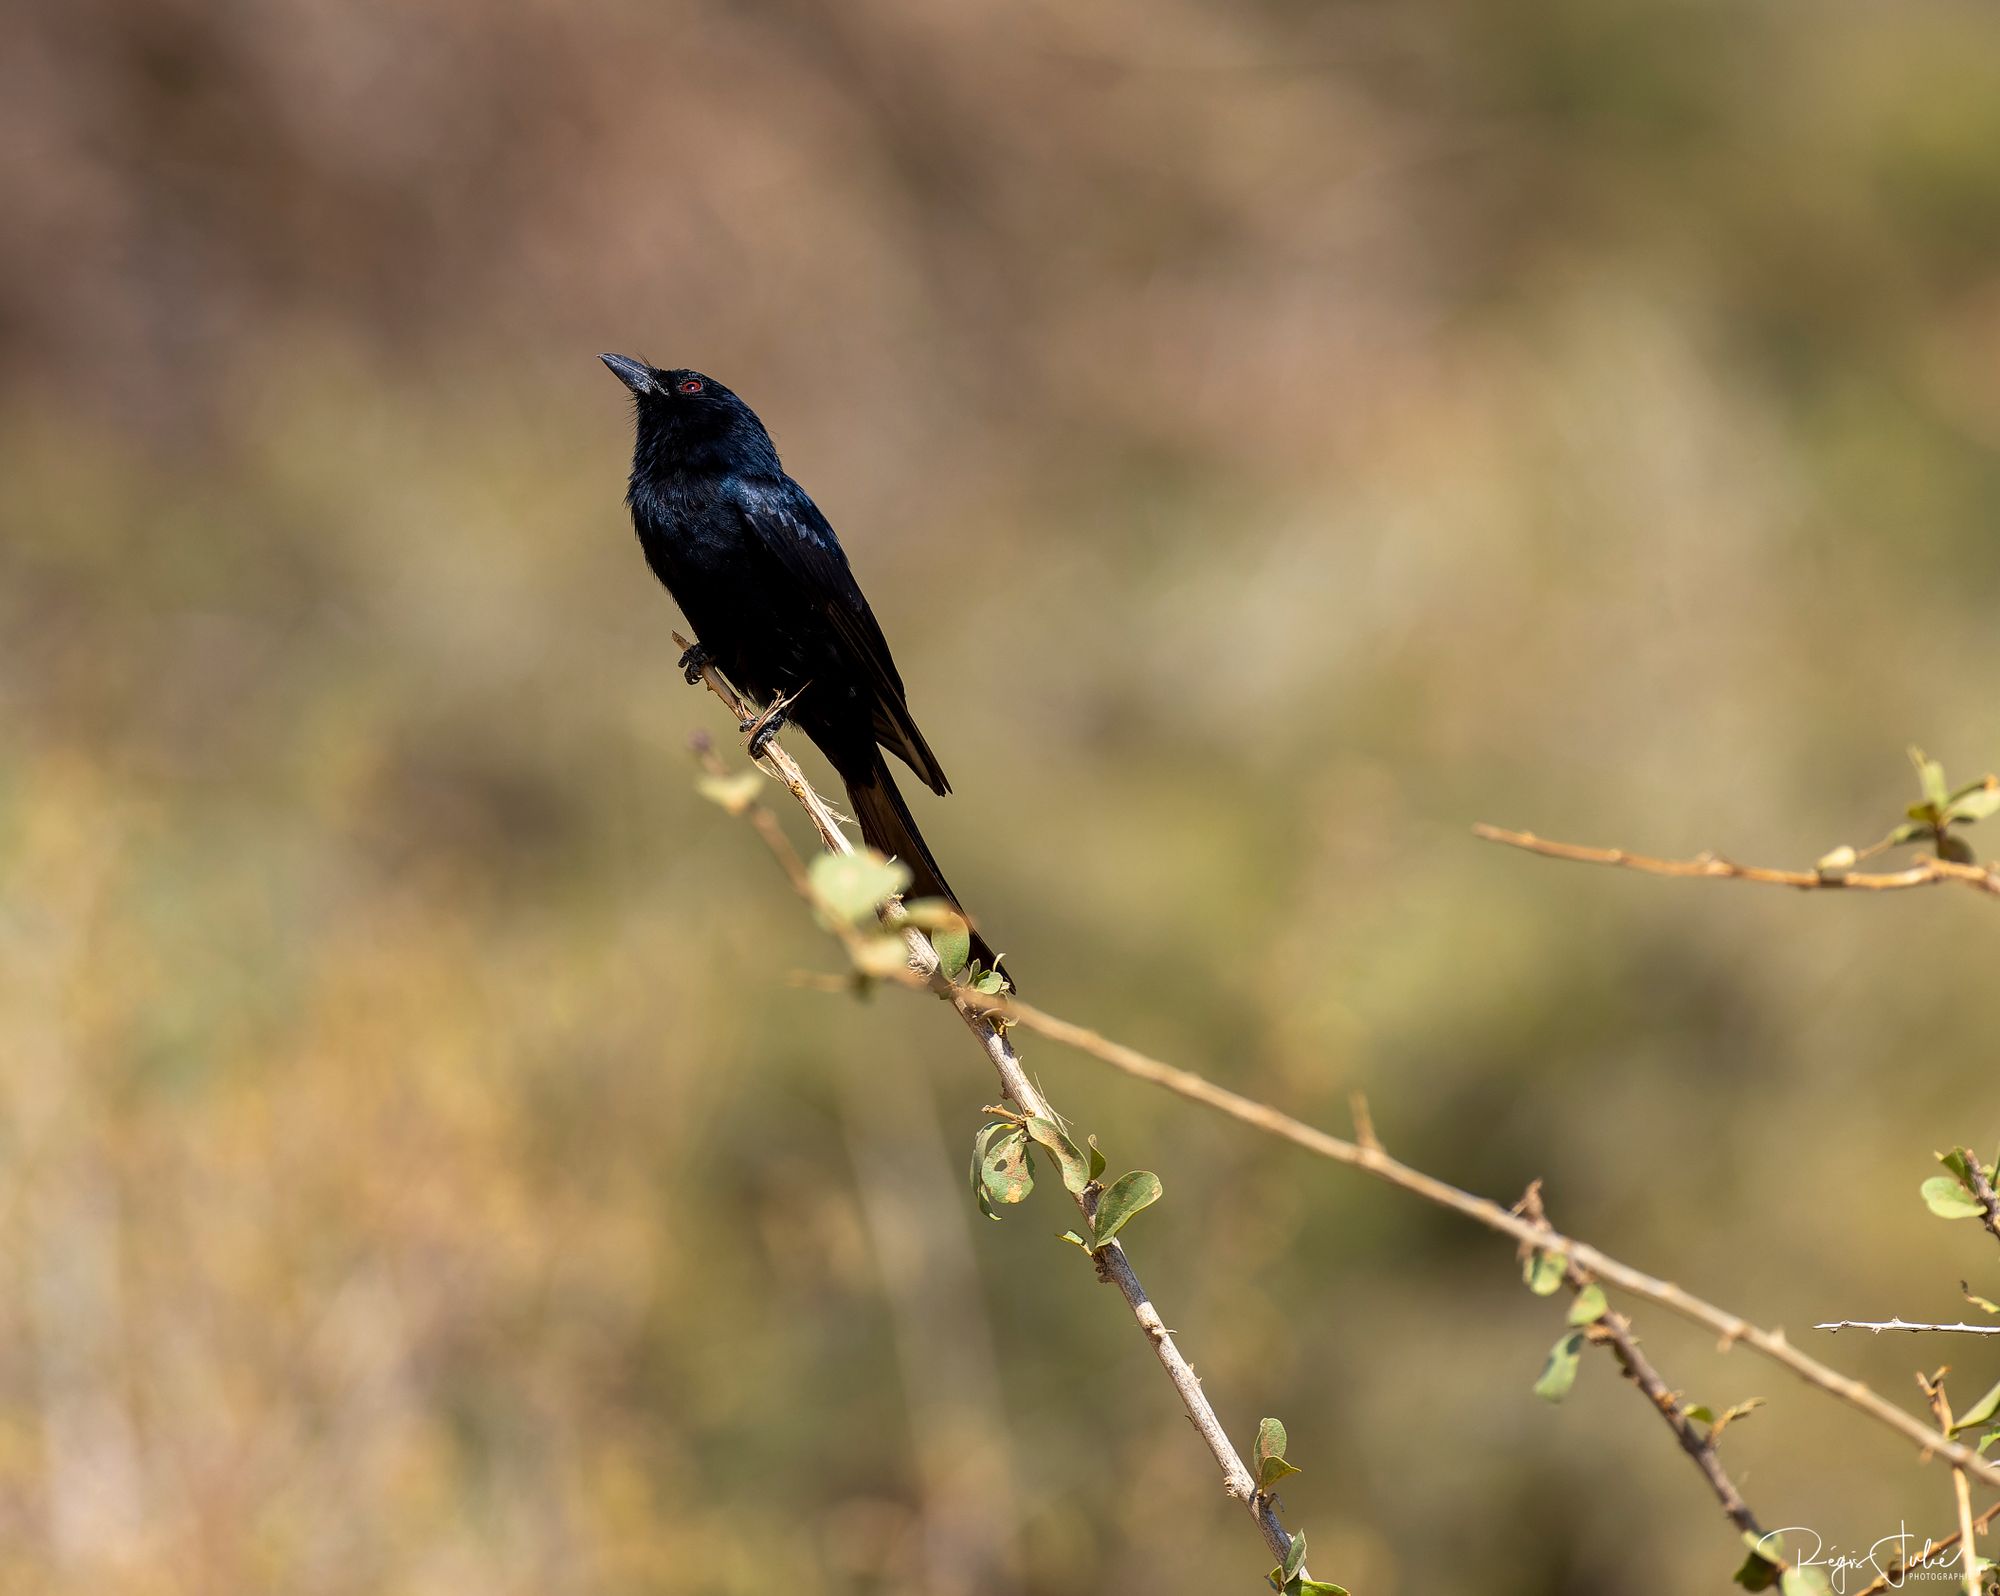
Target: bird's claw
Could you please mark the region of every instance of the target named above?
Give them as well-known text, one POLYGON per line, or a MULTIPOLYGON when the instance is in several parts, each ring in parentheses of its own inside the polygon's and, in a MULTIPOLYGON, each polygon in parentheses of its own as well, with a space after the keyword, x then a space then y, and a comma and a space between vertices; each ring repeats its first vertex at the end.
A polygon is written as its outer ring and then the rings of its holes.
POLYGON ((698 641, 688 647, 678 660, 678 667, 689 685, 695 685, 710 662, 708 651, 698 641))
POLYGON ((775 706, 760 717, 745 721, 740 729, 749 733, 748 754, 753 761, 762 758, 771 742, 783 728, 788 717, 783 704, 775 706))

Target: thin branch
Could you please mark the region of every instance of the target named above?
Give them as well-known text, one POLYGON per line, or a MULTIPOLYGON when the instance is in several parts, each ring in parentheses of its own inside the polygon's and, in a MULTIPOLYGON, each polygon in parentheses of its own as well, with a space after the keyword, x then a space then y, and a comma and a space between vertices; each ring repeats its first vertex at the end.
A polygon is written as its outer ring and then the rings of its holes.
MULTIPOLYGON (((1980 1583, 1976 1569, 1976 1554, 1973 1544, 1975 1535, 1968 1482, 1962 1469, 1954 1468, 1952 1476, 1959 1529, 1964 1588, 1969 1596, 1980 1596, 1980 1583)), ((1939 1429, 1949 1432, 1952 1427, 1953 1418, 1944 1383, 1945 1369, 1940 1369, 1936 1375, 1928 1378, 1918 1373, 1917 1380, 1929 1401, 1939 1429)))
POLYGON ((1967 1148, 1964 1160, 1967 1167, 1967 1178, 1972 1195, 1981 1207, 1981 1221, 1996 1240, 2000 1240, 2000 1194, 1996 1194, 1990 1172, 1967 1148))
POLYGON ((1904 1321, 1898 1317, 1887 1321, 1862 1321, 1846 1320, 1818 1323, 1813 1328, 1836 1333, 1843 1329, 1862 1329, 1878 1334, 1886 1331, 1924 1333, 1952 1333, 1982 1335, 2000 1335, 2000 1325, 1986 1325, 1961 1322, 1948 1324, 1904 1321))
MULTIPOLYGON (((1915 1558, 1899 1559, 1894 1567, 1883 1571, 1870 1583, 1854 1592, 1851 1596, 1880 1596, 1881 1592, 1904 1587, 1907 1575, 1914 1569, 1930 1565, 1939 1554, 1960 1545, 1965 1536, 1965 1526, 1940 1539, 1928 1540, 1915 1558)), ((1971 1520, 1970 1528, 1975 1534, 1982 1532, 2000 1515, 2000 1502, 1996 1502, 1971 1520)))
MULTIPOLYGON (((1116 1286, 1178 1394, 1187 1415, 1219 1466, 1227 1493, 1245 1505, 1281 1566, 1292 1544, 1270 1497, 1258 1491, 1255 1479, 1229 1439, 1202 1386, 1140 1282, 1120 1242, 1114 1239, 1091 1255, 1100 1278, 1116 1286)), ((956 987, 942 974, 934 947, 919 930, 907 930, 912 985, 924 985, 951 1004, 995 1069, 1007 1096, 1025 1116, 1062 1121, 1032 1081, 1003 1030, 966 989, 956 987)), ((830 852, 854 853, 833 809, 812 788, 788 753, 772 738, 758 763, 793 794, 830 852)), ((760 802, 746 805, 747 815, 802 897, 813 901, 807 869, 774 817, 760 802)), ((701 678, 737 719, 740 729, 755 730, 756 714, 710 664, 701 665, 701 678)), ((1098 1194, 1094 1184, 1075 1197, 1087 1225, 1094 1220, 1098 1194)), ((676 633, 674 641, 685 650, 690 643, 676 633)), ((697 751, 705 751, 706 739, 697 740, 697 751)))
MULTIPOLYGON (((1588 1340, 1605 1347, 1625 1375, 1645 1395, 1704 1478, 1732 1526, 1759 1544, 1767 1534, 1720 1463, 1716 1445, 1728 1414, 1702 1434, 1639 1346, 1628 1317, 1608 1307, 1582 1328, 1588 1340)), ((1517 1211, 1546 1236, 1553 1235, 1542 1205, 1539 1180, 1532 1183, 1517 1211)), ((1594 1283, 1591 1274, 1578 1266, 1572 1255, 1565 1260, 1564 1282, 1576 1296, 1594 1283)), ((1547 1242, 1538 1249, 1548 1251, 1547 1242)))
POLYGON ((1656 1370, 1640 1350, 1632 1334, 1630 1320, 1615 1310, 1608 1310, 1594 1325, 1623 1371, 1648 1398, 1702 1474, 1726 1516, 1738 1530, 1760 1541, 1766 1534, 1717 1458, 1712 1431, 1706 1435, 1698 1432, 1656 1370))
POLYGON ((1477 837, 1556 859, 1617 867, 1666 877, 1723 878, 1804 890, 1894 891, 1954 882, 2000 897, 2000 868, 1929 857, 1904 870, 1879 874, 1835 869, 1800 871, 1741 865, 1707 852, 1690 859, 1666 859, 1637 854, 1621 848, 1598 848, 1547 840, 1526 832, 1517 832, 1482 823, 1472 827, 1477 837))
POLYGON ((1943 1456, 1983 1484, 2000 1486, 2000 1467, 1934 1430, 1865 1386, 1794 1347, 1780 1330, 1765 1330, 1670 1283, 1648 1275, 1575 1238, 1541 1230, 1492 1201, 1469 1193, 1393 1158, 1377 1143, 1368 1146, 1340 1138, 1256 1101, 1011 997, 987 998, 974 994, 960 1002, 1011 1020, 1050 1039, 1082 1051, 1121 1072, 1228 1115, 1263 1132, 1365 1173, 1524 1243, 1562 1252, 1602 1281, 1663 1306, 1716 1332, 1725 1348, 1740 1341, 1812 1385, 1901 1434, 1918 1447, 1943 1456))
MULTIPOLYGON (((926 937, 908 929, 911 967, 902 984, 924 987, 950 1002, 989 1057, 1008 1097, 1027 1115, 1060 1120, 1029 1078, 997 1020, 1014 1023, 1330 1160, 1357 1169, 1526 1244, 1565 1255, 1570 1266, 1717 1332, 1724 1350, 1740 1341, 1803 1380, 1943 1458, 1963 1477, 2000 1487, 2000 1468, 1877 1395, 1871 1389, 1792 1346, 1781 1330, 1766 1330, 1576 1240, 1418 1170, 1389 1155, 1363 1119, 1358 1142, 1341 1138, 1009 996, 989 997, 948 982, 926 937)), ((1660 860, 1616 850, 1584 849, 1484 825, 1474 828, 1481 837, 1557 857, 1675 876, 1729 877, 1798 888, 1901 889, 1955 879, 2000 896, 2000 873, 1938 859, 1891 875, 1800 873, 1739 866, 1710 855, 1687 861, 1660 860)), ((1117 1284, 1224 1476, 1227 1493, 1246 1502, 1273 1552, 1283 1560, 1290 1539, 1237 1453, 1116 1240, 1095 1254, 1101 1277, 1117 1284)), ((832 852, 854 852, 835 815, 774 738, 759 763, 792 793, 832 852)), ((1624 1323, 1624 1340, 1605 1332, 1619 1362, 1674 1427, 1683 1449, 1703 1465, 1702 1438, 1694 1435, 1624 1323)), ((749 816, 800 892, 812 900, 805 868, 768 809, 752 803, 749 816)), ((755 725, 755 713, 709 665, 701 676, 747 730, 755 725)), ((1729 1517, 1755 1520, 1724 1473, 1701 1469, 1729 1517)), ((1076 1197, 1086 1220, 1094 1218, 1095 1191, 1076 1197)))

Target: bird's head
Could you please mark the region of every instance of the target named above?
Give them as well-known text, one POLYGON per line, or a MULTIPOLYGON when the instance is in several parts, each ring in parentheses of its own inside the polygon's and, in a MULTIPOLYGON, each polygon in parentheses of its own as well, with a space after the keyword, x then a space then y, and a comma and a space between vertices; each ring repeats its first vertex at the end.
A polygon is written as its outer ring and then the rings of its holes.
POLYGON ((731 390, 702 373, 686 368, 657 368, 632 357, 607 353, 599 357, 635 396, 638 442, 635 470, 724 471, 745 474, 776 473, 781 467, 768 433, 754 412, 731 390))

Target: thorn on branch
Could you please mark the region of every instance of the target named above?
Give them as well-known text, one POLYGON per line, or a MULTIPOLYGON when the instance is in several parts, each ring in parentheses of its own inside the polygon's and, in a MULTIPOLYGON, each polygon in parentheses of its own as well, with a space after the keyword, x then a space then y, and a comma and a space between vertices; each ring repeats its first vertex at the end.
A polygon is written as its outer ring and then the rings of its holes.
POLYGON ((1366 1152, 1380 1153, 1385 1150, 1376 1133, 1368 1103, 1364 1094, 1357 1090, 1350 1094, 1350 1108, 1356 1144, 1366 1152))

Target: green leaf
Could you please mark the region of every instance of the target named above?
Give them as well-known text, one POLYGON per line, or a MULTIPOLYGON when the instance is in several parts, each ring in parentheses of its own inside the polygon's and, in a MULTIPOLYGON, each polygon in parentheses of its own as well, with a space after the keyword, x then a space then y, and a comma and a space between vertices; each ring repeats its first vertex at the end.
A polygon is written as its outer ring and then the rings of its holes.
POLYGON ((970 1164, 970 1188, 982 1213, 990 1219, 997 1221, 1000 1216, 994 1212, 987 1195, 982 1177, 982 1170, 988 1143, 995 1134, 1010 1127, 997 1123, 987 1123, 976 1133, 970 1164))
POLYGON ((1265 1576, 1267 1583, 1275 1590, 1281 1590, 1284 1596, 1352 1596, 1347 1588, 1330 1582, 1294 1577, 1280 1584, 1283 1570, 1275 1565, 1265 1576))
POLYGON ((2000 782, 1992 785, 1982 783, 1972 789, 1954 796, 1946 807, 1944 814, 1945 820, 1972 823, 1989 818, 2000 812, 2000 782))
POLYGON ((1537 1249, 1523 1263, 1523 1278, 1534 1295, 1551 1296, 1563 1285, 1568 1261, 1563 1254, 1537 1249))
POLYGON ((1966 1150, 1955 1147, 1948 1152, 1936 1154, 1937 1161, 1955 1176, 1961 1185, 1970 1190, 1971 1186, 1969 1157, 1966 1150))
POLYGON ((816 900, 831 916, 856 924, 874 913, 883 900, 907 886, 911 878, 909 869, 870 850, 849 855, 823 854, 813 859, 808 876, 816 900))
POLYGON ((969 983, 975 990, 987 995, 998 995, 1007 989, 1007 983, 1003 975, 997 970, 981 970, 976 962, 968 966, 969 976, 969 983))
POLYGON ((1957 1219, 1976 1217, 1982 1214, 1982 1208, 1952 1176, 1940 1175, 1928 1179, 1921 1184, 1920 1191, 1924 1201, 1932 1213, 1942 1218, 1957 1219))
POLYGON ((1909 755, 1917 770, 1922 791, 1926 802, 1940 811, 1948 804, 1950 797, 1941 764, 1926 757, 1920 749, 1913 747, 1909 751, 1909 755))
POLYGON ((1158 1176, 1148 1171, 1134 1171, 1123 1175, 1108 1188, 1099 1200, 1095 1220, 1095 1246, 1101 1248, 1112 1239, 1137 1212, 1157 1201, 1162 1194, 1162 1186, 1158 1176))
POLYGON ((1027 1133, 1037 1142, 1049 1150, 1060 1166, 1065 1187, 1074 1195, 1081 1194, 1090 1180, 1087 1162, 1074 1144, 1054 1121, 1045 1118, 1033 1117, 1026 1122, 1027 1133))
POLYGON ((1775 1585, 1781 1573, 1777 1566, 1752 1552, 1733 1577, 1733 1582, 1750 1591, 1760 1591, 1768 1589, 1775 1585))
POLYGON ((1020 1126, 1003 1122, 987 1124, 976 1137, 973 1168, 974 1189, 982 1210, 991 1218, 998 1218, 993 1205, 1012 1206, 1026 1199, 1033 1187, 1032 1163, 1028 1151, 1029 1143, 1026 1133, 1020 1126))
POLYGON ((1977 1454, 1983 1456, 1988 1449, 2000 1441, 2000 1429, 1996 1429, 1989 1432, 1980 1440, 1975 1449, 1977 1454))
POLYGON ((702 776, 696 780, 696 790, 701 796, 719 805, 731 815, 741 815, 754 803, 764 778, 755 770, 745 770, 731 774, 702 776))
POLYGON ((1962 1293, 1967 1301, 1990 1314, 2000 1314, 2000 1304, 1992 1300, 1973 1292, 1966 1281, 1961 1280, 1960 1285, 1962 1293))
POLYGON ((1088 1169, 1090 1181, 1096 1181, 1101 1177, 1107 1166, 1105 1156, 1101 1150, 1095 1135, 1087 1137, 1088 1169))
POLYGON ((967 965, 971 944, 970 933, 962 921, 958 930, 939 930, 931 933, 931 940, 939 958, 941 972, 948 981, 955 980, 967 965))
POLYGON ((1816 1567, 1795 1567, 1784 1569, 1780 1579, 1781 1596, 1834 1596, 1823 1570, 1816 1567))
POLYGON ((2000 1383, 1996 1383, 1966 1412, 1956 1417, 1952 1429, 1952 1433, 1984 1424, 1992 1420, 2000 1410, 2000 1383))
POLYGON ((1683 1417, 1691 1421, 1696 1421, 1711 1425, 1714 1420, 1714 1412, 1706 1405, 1698 1404, 1686 1407, 1681 1410, 1683 1417))
POLYGON ((1935 835, 1935 827, 1929 820, 1914 812, 1917 806, 1913 806, 1913 818, 1893 829, 1886 839, 1889 846, 1901 846, 1920 841, 1928 841, 1935 835))
POLYGON ((1299 1467, 1280 1457, 1275 1457, 1266 1460, 1260 1467, 1256 1482, 1258 1491, 1267 1493, 1283 1479, 1293 1474, 1303 1472, 1299 1467))
POLYGON ((1083 1237, 1074 1230, 1066 1230, 1058 1234, 1058 1238, 1074 1245, 1085 1253, 1089 1253, 1091 1249, 1083 1237))
POLYGON ((1002 1205, 1017 1205, 1031 1193, 1033 1185, 1032 1165, 1026 1137, 1017 1132, 997 1141, 982 1167, 982 1179, 992 1199, 1002 1205))
POLYGON ((1283 1457, 1288 1440, 1283 1424, 1274 1417, 1261 1420, 1253 1447, 1252 1466, 1258 1490, 1265 1493, 1286 1476, 1302 1471, 1290 1463, 1283 1457))
POLYGON ((1253 1463, 1260 1468, 1265 1459, 1272 1457, 1283 1457, 1288 1444, 1287 1432, 1282 1422, 1272 1417, 1261 1419, 1253 1448, 1253 1463))
POLYGON ((1750 1591, 1767 1590, 1777 1585, 1782 1575, 1783 1542, 1780 1537, 1768 1534, 1761 1538, 1746 1531, 1741 1536, 1749 1551, 1745 1561, 1733 1577, 1735 1583, 1750 1591))
POLYGON ((1281 1567, 1282 1578, 1289 1583, 1296 1578, 1305 1560, 1307 1547, 1305 1533, 1296 1531, 1291 1534, 1290 1542, 1281 1567))
POLYGON ((1550 1352, 1541 1375, 1533 1387, 1534 1393, 1546 1401, 1557 1404, 1568 1394, 1576 1378, 1581 1350, 1585 1339, 1581 1331, 1571 1331, 1555 1343, 1550 1352))
POLYGON ((964 917, 945 898, 929 897, 903 904, 903 914, 908 923, 926 932, 938 956, 940 969, 947 980, 954 980, 969 962, 970 932, 964 917))
POLYGON ((1568 1323, 1573 1326, 1587 1325, 1601 1318, 1608 1311, 1608 1303, 1602 1288, 1592 1282, 1579 1291, 1569 1310, 1568 1323))

